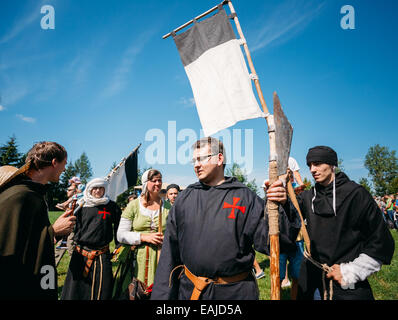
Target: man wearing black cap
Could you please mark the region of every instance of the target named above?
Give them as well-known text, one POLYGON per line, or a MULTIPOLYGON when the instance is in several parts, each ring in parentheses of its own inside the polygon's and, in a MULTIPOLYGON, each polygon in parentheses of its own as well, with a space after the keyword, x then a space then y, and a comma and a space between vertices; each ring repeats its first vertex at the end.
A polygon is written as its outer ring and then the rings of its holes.
POLYGON ((337 153, 329 147, 319 146, 310 149, 307 155, 307 164, 315 181, 315 187, 303 192, 298 198, 310 239, 311 258, 303 261, 300 273, 298 299, 312 299, 317 288, 323 295, 323 299, 344 300, 374 299, 367 277, 380 270, 382 264, 390 264, 394 250, 394 241, 384 222, 378 206, 366 189, 349 179, 343 172, 335 173, 335 169, 338 165, 337 153), (325 281, 323 271, 330 280, 325 281), (327 271, 322 270, 322 264, 327 271))

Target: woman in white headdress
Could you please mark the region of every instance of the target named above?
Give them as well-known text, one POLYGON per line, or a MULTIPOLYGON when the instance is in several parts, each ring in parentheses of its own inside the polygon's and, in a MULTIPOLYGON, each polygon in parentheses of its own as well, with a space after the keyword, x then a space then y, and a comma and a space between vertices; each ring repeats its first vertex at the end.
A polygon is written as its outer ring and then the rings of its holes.
MULTIPOLYGON (((127 245, 129 250, 131 246, 135 246, 136 255, 136 261, 133 276, 144 283, 148 287, 153 283, 157 265, 158 257, 163 240, 163 234, 165 230, 167 216, 171 207, 168 202, 163 202, 159 194, 162 186, 162 174, 157 170, 152 169, 145 171, 142 177, 142 194, 136 199, 129 202, 122 214, 117 234, 117 238, 119 242, 127 245), (159 221, 161 224, 161 233, 159 229, 159 221)), ((124 279, 119 279, 121 283, 125 284, 129 282, 124 279)), ((124 292, 125 287, 121 286, 118 293, 124 292)), ((127 263, 125 261, 120 263, 127 263)))
POLYGON ((112 298, 113 281, 111 257, 109 250, 109 244, 114 238, 117 245, 116 232, 120 221, 121 211, 117 204, 109 199, 107 195, 108 184, 107 181, 101 178, 95 178, 88 183, 85 189, 83 198, 78 201, 79 207, 75 210, 76 222, 74 240, 76 244, 72 257, 62 293, 61 300, 106 300, 112 298))

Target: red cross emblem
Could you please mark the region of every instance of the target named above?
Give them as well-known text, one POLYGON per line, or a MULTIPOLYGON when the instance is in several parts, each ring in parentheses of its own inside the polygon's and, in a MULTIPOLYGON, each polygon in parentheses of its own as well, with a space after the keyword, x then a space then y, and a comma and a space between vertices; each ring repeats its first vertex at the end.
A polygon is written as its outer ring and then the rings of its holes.
POLYGON ((103 214, 103 217, 101 217, 105 220, 106 219, 106 215, 109 214, 110 216, 110 212, 107 212, 104 207, 103 211, 98 211, 98 214, 103 214))
POLYGON ((223 207, 223 209, 230 208, 232 209, 230 215, 229 214, 228 218, 235 219, 236 218, 235 213, 235 209, 236 209, 240 210, 244 215, 246 208, 245 206, 237 206, 237 204, 240 200, 241 199, 237 197, 233 197, 233 203, 232 205, 226 202, 224 202, 223 207))

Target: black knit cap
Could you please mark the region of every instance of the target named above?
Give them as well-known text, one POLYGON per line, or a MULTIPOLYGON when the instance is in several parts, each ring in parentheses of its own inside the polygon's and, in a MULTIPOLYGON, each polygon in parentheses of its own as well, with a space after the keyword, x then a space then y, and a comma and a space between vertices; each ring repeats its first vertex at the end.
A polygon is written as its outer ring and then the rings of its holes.
POLYGON ((315 162, 325 163, 331 165, 336 166, 337 168, 338 164, 337 154, 332 148, 325 146, 315 146, 317 147, 310 148, 307 155, 306 160, 308 166, 310 166, 310 163, 315 162))
POLYGON ((180 187, 176 184, 171 184, 167 186, 166 191, 167 191, 172 188, 178 189, 177 190, 179 193, 180 191, 180 187))

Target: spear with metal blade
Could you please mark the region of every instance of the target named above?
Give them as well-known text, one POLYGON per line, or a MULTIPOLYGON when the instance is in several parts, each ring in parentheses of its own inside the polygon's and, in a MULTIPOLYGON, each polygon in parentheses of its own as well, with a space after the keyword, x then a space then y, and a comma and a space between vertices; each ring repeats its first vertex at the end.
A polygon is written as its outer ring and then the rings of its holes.
MULTIPOLYGON (((239 34, 243 42, 244 51, 245 51, 249 66, 259 99, 266 118, 268 128, 270 153, 269 162, 269 179, 270 185, 276 181, 278 177, 286 174, 287 169, 293 130, 283 111, 277 94, 274 92, 274 116, 269 113, 261 88, 248 47, 237 16, 231 1, 227 1, 239 34)), ((280 281, 279 258, 280 251, 279 240, 279 220, 278 203, 271 201, 267 201, 267 208, 269 223, 270 247, 270 265, 271 287, 271 300, 280 300, 280 281)))
MULTIPOLYGON (((275 115, 271 115, 268 110, 253 63, 248 47, 237 16, 231 1, 226 0, 221 3, 163 36, 164 39, 172 35, 175 37, 177 32, 192 24, 196 24, 198 20, 228 4, 231 14, 229 17, 234 20, 240 39, 240 43, 243 47, 250 70, 250 77, 254 82, 263 113, 267 123, 268 128, 270 152, 269 177, 270 184, 274 183, 280 176, 286 174, 287 169, 293 130, 282 110, 278 96, 274 92, 274 111, 275 115)), ((273 201, 267 201, 267 209, 269 221, 270 247, 271 269, 271 300, 280 300, 279 250, 279 222, 278 203, 273 201)), ((202 42, 196 47, 191 44, 193 43, 181 41, 185 39, 178 39, 178 45, 184 66, 188 74, 191 69, 186 67, 191 67, 200 54, 200 49, 207 48, 206 45, 212 46, 216 40, 212 37, 205 46, 202 42), (188 52, 191 56, 186 56, 188 52)), ((254 117, 250 115, 237 120, 249 119, 254 117)), ((205 116, 210 112, 205 112, 205 116)), ((222 130, 218 126, 217 130, 222 130)), ((196 107, 199 108, 199 102, 196 107)), ((203 84, 204 80, 199 83, 203 84)), ((199 89, 204 90, 201 86, 199 89)), ((246 76, 242 75, 242 79, 246 76)))

